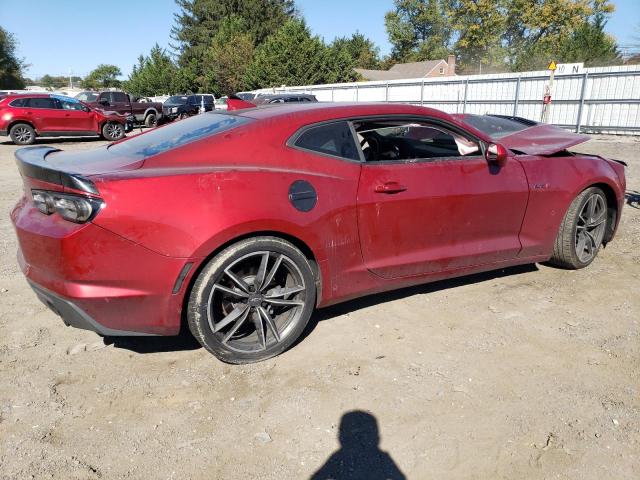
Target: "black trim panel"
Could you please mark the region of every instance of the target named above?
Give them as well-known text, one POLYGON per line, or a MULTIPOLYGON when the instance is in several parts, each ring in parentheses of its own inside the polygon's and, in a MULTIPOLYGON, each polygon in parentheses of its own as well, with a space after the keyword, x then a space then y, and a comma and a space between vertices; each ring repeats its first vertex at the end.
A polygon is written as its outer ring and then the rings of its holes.
POLYGON ((74 303, 28 280, 28 282, 36 294, 39 300, 43 303, 56 314, 61 317, 66 325, 95 332, 103 336, 156 336, 158 335, 148 333, 113 329, 104 326, 99 323, 74 303))
POLYGON ((39 136, 44 137, 65 137, 88 136, 99 136, 99 133, 92 131, 47 131, 45 132, 39 131, 39 136))
POLYGON ((19 149, 15 152, 16 160, 19 169, 22 174, 28 177, 59 185, 92 194, 98 195, 99 193, 94 183, 90 180, 78 174, 56 170, 49 167, 46 163, 46 156, 54 152, 58 152, 61 150, 47 146, 36 146, 19 149))

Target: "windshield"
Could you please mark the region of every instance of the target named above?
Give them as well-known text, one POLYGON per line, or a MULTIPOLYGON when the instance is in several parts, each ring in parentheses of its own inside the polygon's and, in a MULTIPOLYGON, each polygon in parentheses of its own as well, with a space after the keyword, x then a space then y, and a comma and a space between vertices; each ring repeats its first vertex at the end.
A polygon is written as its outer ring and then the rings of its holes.
POLYGON ((98 97, 98 93, 92 92, 80 92, 75 98, 78 100, 85 102, 94 102, 96 101, 98 97))
POLYGON ((141 159, 146 158, 215 134, 243 125, 251 120, 244 117, 213 113, 207 113, 188 118, 148 132, 143 135, 131 137, 123 142, 113 144, 108 147, 111 152, 141 159))
POLYGON ((184 104, 186 103, 189 97, 187 96, 171 96, 163 103, 168 104, 179 105, 184 104))

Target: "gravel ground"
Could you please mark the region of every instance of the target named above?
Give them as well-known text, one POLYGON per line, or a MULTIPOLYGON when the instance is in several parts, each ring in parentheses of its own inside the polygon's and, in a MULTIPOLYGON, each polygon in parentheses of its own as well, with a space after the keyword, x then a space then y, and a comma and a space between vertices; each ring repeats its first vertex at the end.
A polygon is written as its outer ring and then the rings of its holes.
MULTIPOLYGON (((625 206, 619 234, 588 269, 568 272, 541 265, 515 268, 365 298, 318 312, 304 341, 278 358, 250 366, 228 366, 215 360, 189 338, 103 340, 91 332, 68 328, 36 299, 18 269, 15 258, 16 242, 8 214, 23 188, 12 157, 16 148, 0 137, 0 479, 49 478, 213 479, 224 478, 285 479, 338 477, 335 466, 343 464, 357 478, 379 478, 373 473, 384 470, 389 478, 420 478, 640 479, 640 265, 638 192, 640 188, 640 138, 598 137, 575 150, 614 156, 629 162, 628 185, 631 205, 625 206)), ((105 142, 77 141, 48 142, 69 150, 89 149, 105 142)))

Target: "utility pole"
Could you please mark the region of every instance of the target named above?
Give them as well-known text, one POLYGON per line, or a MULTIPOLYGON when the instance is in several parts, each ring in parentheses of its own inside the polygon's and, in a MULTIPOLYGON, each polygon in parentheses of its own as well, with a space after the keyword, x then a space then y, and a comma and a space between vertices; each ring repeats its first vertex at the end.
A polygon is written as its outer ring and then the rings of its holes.
POLYGON ((72 89, 73 89, 72 73, 72 69, 73 68, 69 67, 69 88, 72 89))
POLYGON ((552 97, 554 78, 556 68, 557 70, 557 65, 555 61, 551 61, 547 69, 550 70, 550 77, 548 85, 546 86, 545 93, 543 99, 543 103, 541 121, 544 123, 548 123, 552 97))

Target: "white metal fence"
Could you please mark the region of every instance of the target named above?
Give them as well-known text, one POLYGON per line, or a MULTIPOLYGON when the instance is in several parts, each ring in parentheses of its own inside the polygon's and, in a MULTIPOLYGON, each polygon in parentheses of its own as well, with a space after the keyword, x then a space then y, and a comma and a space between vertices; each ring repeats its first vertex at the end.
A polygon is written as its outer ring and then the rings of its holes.
MULTIPOLYGON (((549 77, 549 71, 464 76, 430 79, 415 79, 288 87, 261 90, 265 92, 296 92, 313 94, 321 101, 350 102, 365 102, 377 101, 416 104, 432 107, 451 113, 489 113, 517 116, 539 121, 542 113, 542 100, 549 77)), ((579 132, 640 135, 640 66, 588 68, 577 74, 556 75, 554 85, 549 122, 579 132)))

